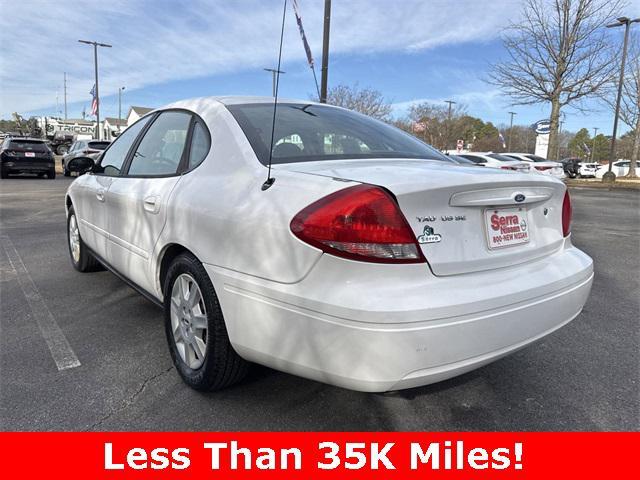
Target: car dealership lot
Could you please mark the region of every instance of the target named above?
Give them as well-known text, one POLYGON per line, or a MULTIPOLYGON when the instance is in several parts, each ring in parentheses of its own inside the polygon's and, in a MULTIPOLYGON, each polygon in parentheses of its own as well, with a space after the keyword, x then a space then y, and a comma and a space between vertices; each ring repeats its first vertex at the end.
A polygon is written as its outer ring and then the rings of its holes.
POLYGON ((583 312, 575 321, 532 347, 466 375, 431 386, 385 394, 366 394, 344 390, 256 366, 246 381, 225 391, 203 394, 189 389, 178 377, 167 351, 161 311, 108 272, 83 275, 72 269, 67 253, 63 199, 69 179, 50 181, 28 178, 14 178, 0 182, 0 271, 0 427, 4 430, 531 430, 635 430, 639 429, 640 301, 640 196, 636 190, 573 189, 574 213, 573 236, 575 244, 594 258, 596 273, 592 294, 583 312), (81 364, 75 367, 70 354, 81 364))

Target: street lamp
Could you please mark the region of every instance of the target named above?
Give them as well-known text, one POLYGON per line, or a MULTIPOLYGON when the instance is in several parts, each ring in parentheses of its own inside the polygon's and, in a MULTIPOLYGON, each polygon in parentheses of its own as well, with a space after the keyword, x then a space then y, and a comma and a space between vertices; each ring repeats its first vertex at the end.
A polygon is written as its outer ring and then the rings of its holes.
POLYGON ((594 153, 595 149, 597 132, 600 129, 597 127, 593 127, 594 131, 594 136, 592 144, 591 157, 591 163, 593 163, 594 159, 594 153))
POLYGON ((122 123, 121 114, 121 103, 122 93, 125 89, 124 85, 118 89, 118 116, 118 133, 120 133, 121 129, 121 121, 122 123))
POLYGON ((97 139, 100 140, 101 138, 101 132, 99 111, 100 107, 99 97, 98 74, 98 66, 97 47, 101 47, 112 48, 112 46, 107 44, 100 43, 93 41, 81 40, 77 41, 84 44, 93 45, 94 49, 94 59, 95 81, 96 110, 96 123, 97 139))
POLYGON ((630 26, 633 23, 640 22, 640 17, 632 20, 627 17, 618 17, 616 23, 613 23, 606 26, 608 28, 613 28, 625 25, 625 32, 624 36, 622 56, 618 88, 615 111, 612 138, 610 149, 608 170, 603 176, 603 182, 611 182, 615 181, 616 176, 612 171, 612 166, 615 153, 615 147, 617 132, 617 127, 621 100, 624 77, 624 73, 626 58, 628 41, 630 26))
POLYGON ((457 103, 455 101, 449 100, 444 100, 446 101, 444 102, 448 104, 448 113, 447 124, 446 133, 445 146, 445 150, 449 149, 450 131, 451 117, 452 109, 452 105, 457 103))

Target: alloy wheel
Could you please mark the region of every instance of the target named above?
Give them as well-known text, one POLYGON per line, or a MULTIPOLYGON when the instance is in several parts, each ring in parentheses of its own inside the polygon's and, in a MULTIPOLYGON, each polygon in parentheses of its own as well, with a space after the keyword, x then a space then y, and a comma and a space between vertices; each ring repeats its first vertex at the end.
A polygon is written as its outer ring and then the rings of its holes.
POLYGON ((171 295, 171 309, 170 313, 173 338, 177 350, 184 363, 192 369, 199 369, 204 362, 207 344, 207 315, 201 291, 195 279, 187 273, 183 273, 176 278, 173 285, 171 295))
POLYGON ((80 261, 80 237, 77 223, 75 215, 71 215, 69 222, 69 241, 70 251, 75 264, 80 261))

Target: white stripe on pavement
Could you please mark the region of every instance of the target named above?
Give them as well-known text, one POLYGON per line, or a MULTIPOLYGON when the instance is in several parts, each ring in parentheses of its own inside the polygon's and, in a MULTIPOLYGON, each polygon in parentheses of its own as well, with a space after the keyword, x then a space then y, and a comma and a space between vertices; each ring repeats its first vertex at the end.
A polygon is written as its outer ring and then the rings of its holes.
POLYGON ((42 335, 59 370, 63 370, 77 367, 81 365, 64 334, 44 301, 26 268, 23 261, 9 237, 3 235, 0 240, 10 262, 16 273, 18 282, 36 321, 42 335))

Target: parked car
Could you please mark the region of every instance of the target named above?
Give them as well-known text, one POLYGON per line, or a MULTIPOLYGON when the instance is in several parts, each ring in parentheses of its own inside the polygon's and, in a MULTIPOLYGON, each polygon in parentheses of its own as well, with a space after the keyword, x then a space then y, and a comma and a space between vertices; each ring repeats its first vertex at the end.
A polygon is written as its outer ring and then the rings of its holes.
POLYGON ((578 172, 578 176, 582 178, 592 178, 596 176, 598 169, 603 168, 599 163, 594 163, 588 162, 590 163, 581 163, 578 172))
POLYGON ((69 161, 75 158, 85 156, 96 156, 108 147, 111 142, 102 140, 76 140, 71 146, 67 154, 63 156, 62 161, 63 172, 64 176, 70 176, 70 173, 66 167, 69 161))
POLYGON ((165 329, 171 358, 186 384, 200 390, 218 389, 240 381, 251 361, 290 373, 361 391, 396 390, 436 382, 471 370, 516 351, 565 325, 580 313, 592 286, 592 259, 571 244, 571 202, 565 184, 550 176, 454 165, 439 152, 397 128, 346 109, 307 101, 278 103, 273 142, 271 136, 274 107, 272 98, 222 97, 181 101, 147 114, 121 134, 102 154, 98 162, 84 156, 69 161, 69 171, 88 171, 71 183, 65 198, 69 252, 72 266, 83 273, 103 264, 164 310, 165 329))
POLYGON ((470 152, 468 153, 460 154, 460 156, 482 166, 507 170, 518 171, 524 173, 529 173, 529 163, 524 161, 518 161, 502 155, 490 152, 485 153, 475 152, 470 152))
POLYGON ((565 175, 571 178, 576 178, 579 174, 580 166, 583 161, 581 158, 572 157, 566 158, 561 161, 565 175))
MULTIPOLYGON (((618 177, 622 176, 626 176, 629 172, 630 160, 619 160, 612 163, 612 172, 618 177)), ((595 174, 595 178, 603 178, 604 174, 608 171, 608 163, 603 165, 599 165, 599 167, 595 174)))
POLYGON ((56 174, 53 153, 43 140, 30 138, 8 136, 3 140, 0 150, 0 177, 5 180, 10 174, 33 173, 37 174, 42 177, 46 176, 50 179, 54 179, 56 174))
POLYGON ((542 157, 533 154, 521 153, 504 153, 503 155, 517 160, 528 161, 531 165, 531 170, 539 173, 553 176, 557 178, 565 178, 564 168, 562 164, 558 162, 548 160, 542 157))

